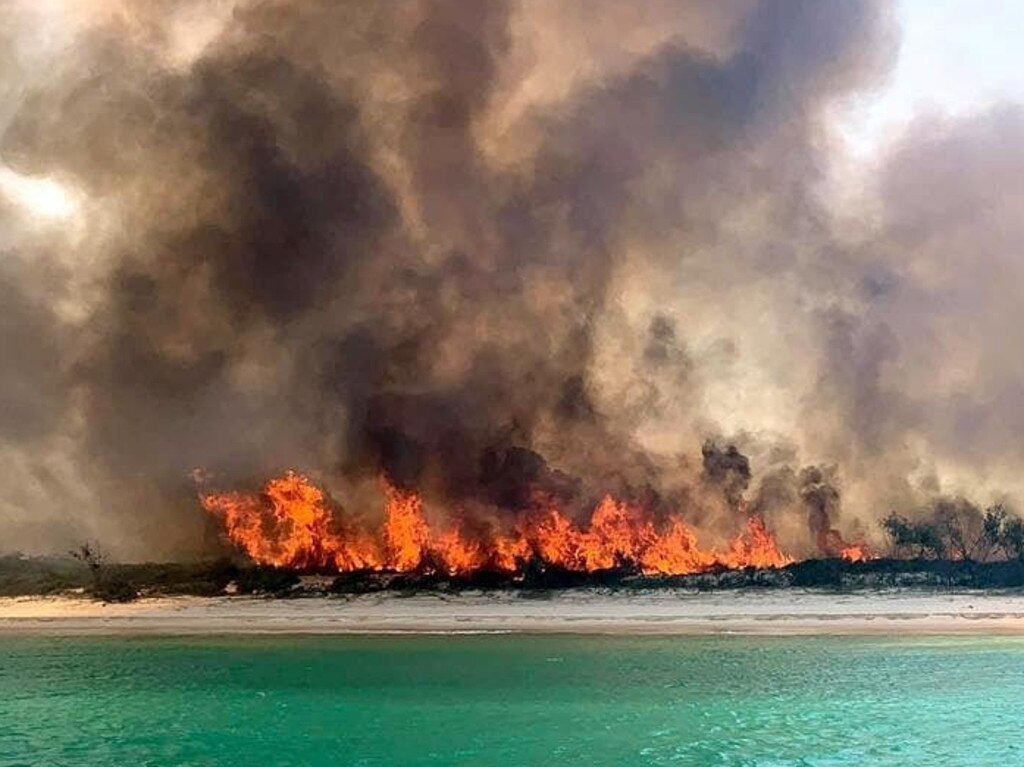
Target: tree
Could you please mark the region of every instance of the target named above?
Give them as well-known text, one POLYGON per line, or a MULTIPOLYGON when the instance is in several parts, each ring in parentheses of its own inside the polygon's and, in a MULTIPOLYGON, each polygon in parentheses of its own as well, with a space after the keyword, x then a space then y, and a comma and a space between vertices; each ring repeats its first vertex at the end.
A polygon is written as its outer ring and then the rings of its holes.
POLYGON ((913 535, 910 522, 904 517, 893 511, 882 521, 881 525, 889 540, 893 550, 893 554, 897 556, 904 554, 906 549, 913 544, 913 535))
POLYGON ((1002 548, 1003 540, 1003 528, 1007 518, 1007 512, 1002 504, 996 504, 986 509, 983 521, 982 540, 983 551, 980 558, 986 560, 995 552, 1002 548))
POLYGON ((92 583, 89 593, 94 597, 105 602, 127 602, 136 599, 139 595, 135 586, 123 578, 119 577, 108 577, 106 570, 106 557, 98 545, 85 542, 69 552, 70 556, 86 565, 90 572, 92 583))
POLYGON ((1020 560, 1024 561, 1024 520, 1017 516, 1013 516, 1005 520, 1002 528, 1001 541, 1002 548, 1007 558, 1020 560))
POLYGON ((985 561, 998 554, 1007 559, 1024 560, 1024 519, 1010 512, 1001 504, 993 504, 983 513, 967 500, 938 500, 929 517, 913 521, 892 511, 881 523, 896 555, 985 561))
POLYGON ((952 500, 941 499, 934 506, 931 517, 931 521, 942 541, 945 554, 953 559, 964 560, 971 560, 977 557, 982 548, 984 519, 979 509, 973 504, 962 498, 952 500))
POLYGON ((75 548, 69 551, 70 556, 84 564, 89 570, 93 585, 94 590, 98 587, 101 580, 101 572, 106 560, 105 556, 100 549, 98 545, 86 542, 79 545, 75 548))
POLYGON ((987 509, 984 517, 983 528, 983 540, 988 553, 999 552, 1007 559, 1016 559, 1024 561, 1024 520, 1008 511, 1002 504, 995 504, 987 509))
POLYGON ((897 555, 904 555, 910 552, 912 556, 920 558, 930 555, 935 558, 944 558, 947 552, 947 548, 940 529, 936 523, 928 521, 911 521, 895 512, 891 512, 881 523, 897 555))
POLYGON ((948 558, 948 549, 940 527, 934 522, 918 522, 914 527, 915 533, 915 542, 918 547, 918 556, 923 557, 929 554, 934 558, 943 559, 948 558))

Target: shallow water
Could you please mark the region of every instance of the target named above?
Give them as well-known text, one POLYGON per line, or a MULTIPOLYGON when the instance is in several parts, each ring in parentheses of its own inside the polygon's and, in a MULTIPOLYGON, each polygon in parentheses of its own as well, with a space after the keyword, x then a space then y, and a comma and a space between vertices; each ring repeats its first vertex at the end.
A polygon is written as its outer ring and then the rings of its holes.
POLYGON ((540 765, 830 765, 1024 765, 1024 640, 1000 638, 703 637, 491 636, 453 636, 101 638, 0 637, 0 765, 540 765))

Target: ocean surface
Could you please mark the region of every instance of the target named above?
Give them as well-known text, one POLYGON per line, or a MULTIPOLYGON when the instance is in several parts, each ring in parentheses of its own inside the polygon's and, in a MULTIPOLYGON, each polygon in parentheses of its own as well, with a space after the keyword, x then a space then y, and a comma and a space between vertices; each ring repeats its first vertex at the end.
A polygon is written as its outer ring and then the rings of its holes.
POLYGON ((1024 765, 1024 640, 1003 638, 655 637, 479 635, 455 636, 96 638, 0 637, 0 765, 100 765, 104 767, 156 765, 675 765, 714 766, 1024 765))

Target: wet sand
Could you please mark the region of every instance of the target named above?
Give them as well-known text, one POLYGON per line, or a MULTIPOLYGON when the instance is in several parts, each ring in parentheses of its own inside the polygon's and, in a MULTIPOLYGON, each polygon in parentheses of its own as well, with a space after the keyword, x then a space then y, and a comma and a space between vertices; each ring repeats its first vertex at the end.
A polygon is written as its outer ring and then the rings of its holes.
POLYGON ((699 593, 668 590, 634 593, 587 590, 528 595, 504 592, 406 596, 394 593, 341 597, 274 599, 243 597, 143 599, 129 604, 103 604, 76 597, 0 598, 0 633, 83 634, 439 633, 484 632, 671 634, 1016 634, 1024 635, 1024 594, 944 593, 913 591, 840 594, 791 590, 699 593))

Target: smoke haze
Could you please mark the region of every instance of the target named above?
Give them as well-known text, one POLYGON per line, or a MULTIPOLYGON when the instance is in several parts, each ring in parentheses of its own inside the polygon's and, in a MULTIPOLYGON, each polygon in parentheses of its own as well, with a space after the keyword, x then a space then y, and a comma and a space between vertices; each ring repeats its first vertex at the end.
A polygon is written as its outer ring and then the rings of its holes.
POLYGON ((78 539, 98 539, 120 557, 157 559, 202 554, 215 538, 195 497, 195 468, 223 486, 252 486, 291 467, 311 475, 350 509, 371 503, 380 472, 442 509, 515 510, 534 486, 581 510, 607 493, 685 511, 712 536, 730 534, 744 505, 764 515, 794 552, 811 552, 829 530, 873 538, 879 517, 943 494, 1020 498, 1024 450, 1024 380, 1018 294, 1024 283, 1024 114, 1008 104, 960 121, 922 116, 850 190, 836 179, 836 112, 885 80, 898 54, 899 32, 888 2, 785 0, 781 2, 388 2, 0 0, 0 168, 10 179, 50 179, 64 190, 49 218, 19 201, 13 180, 0 191, 0 549, 62 550, 78 539))

